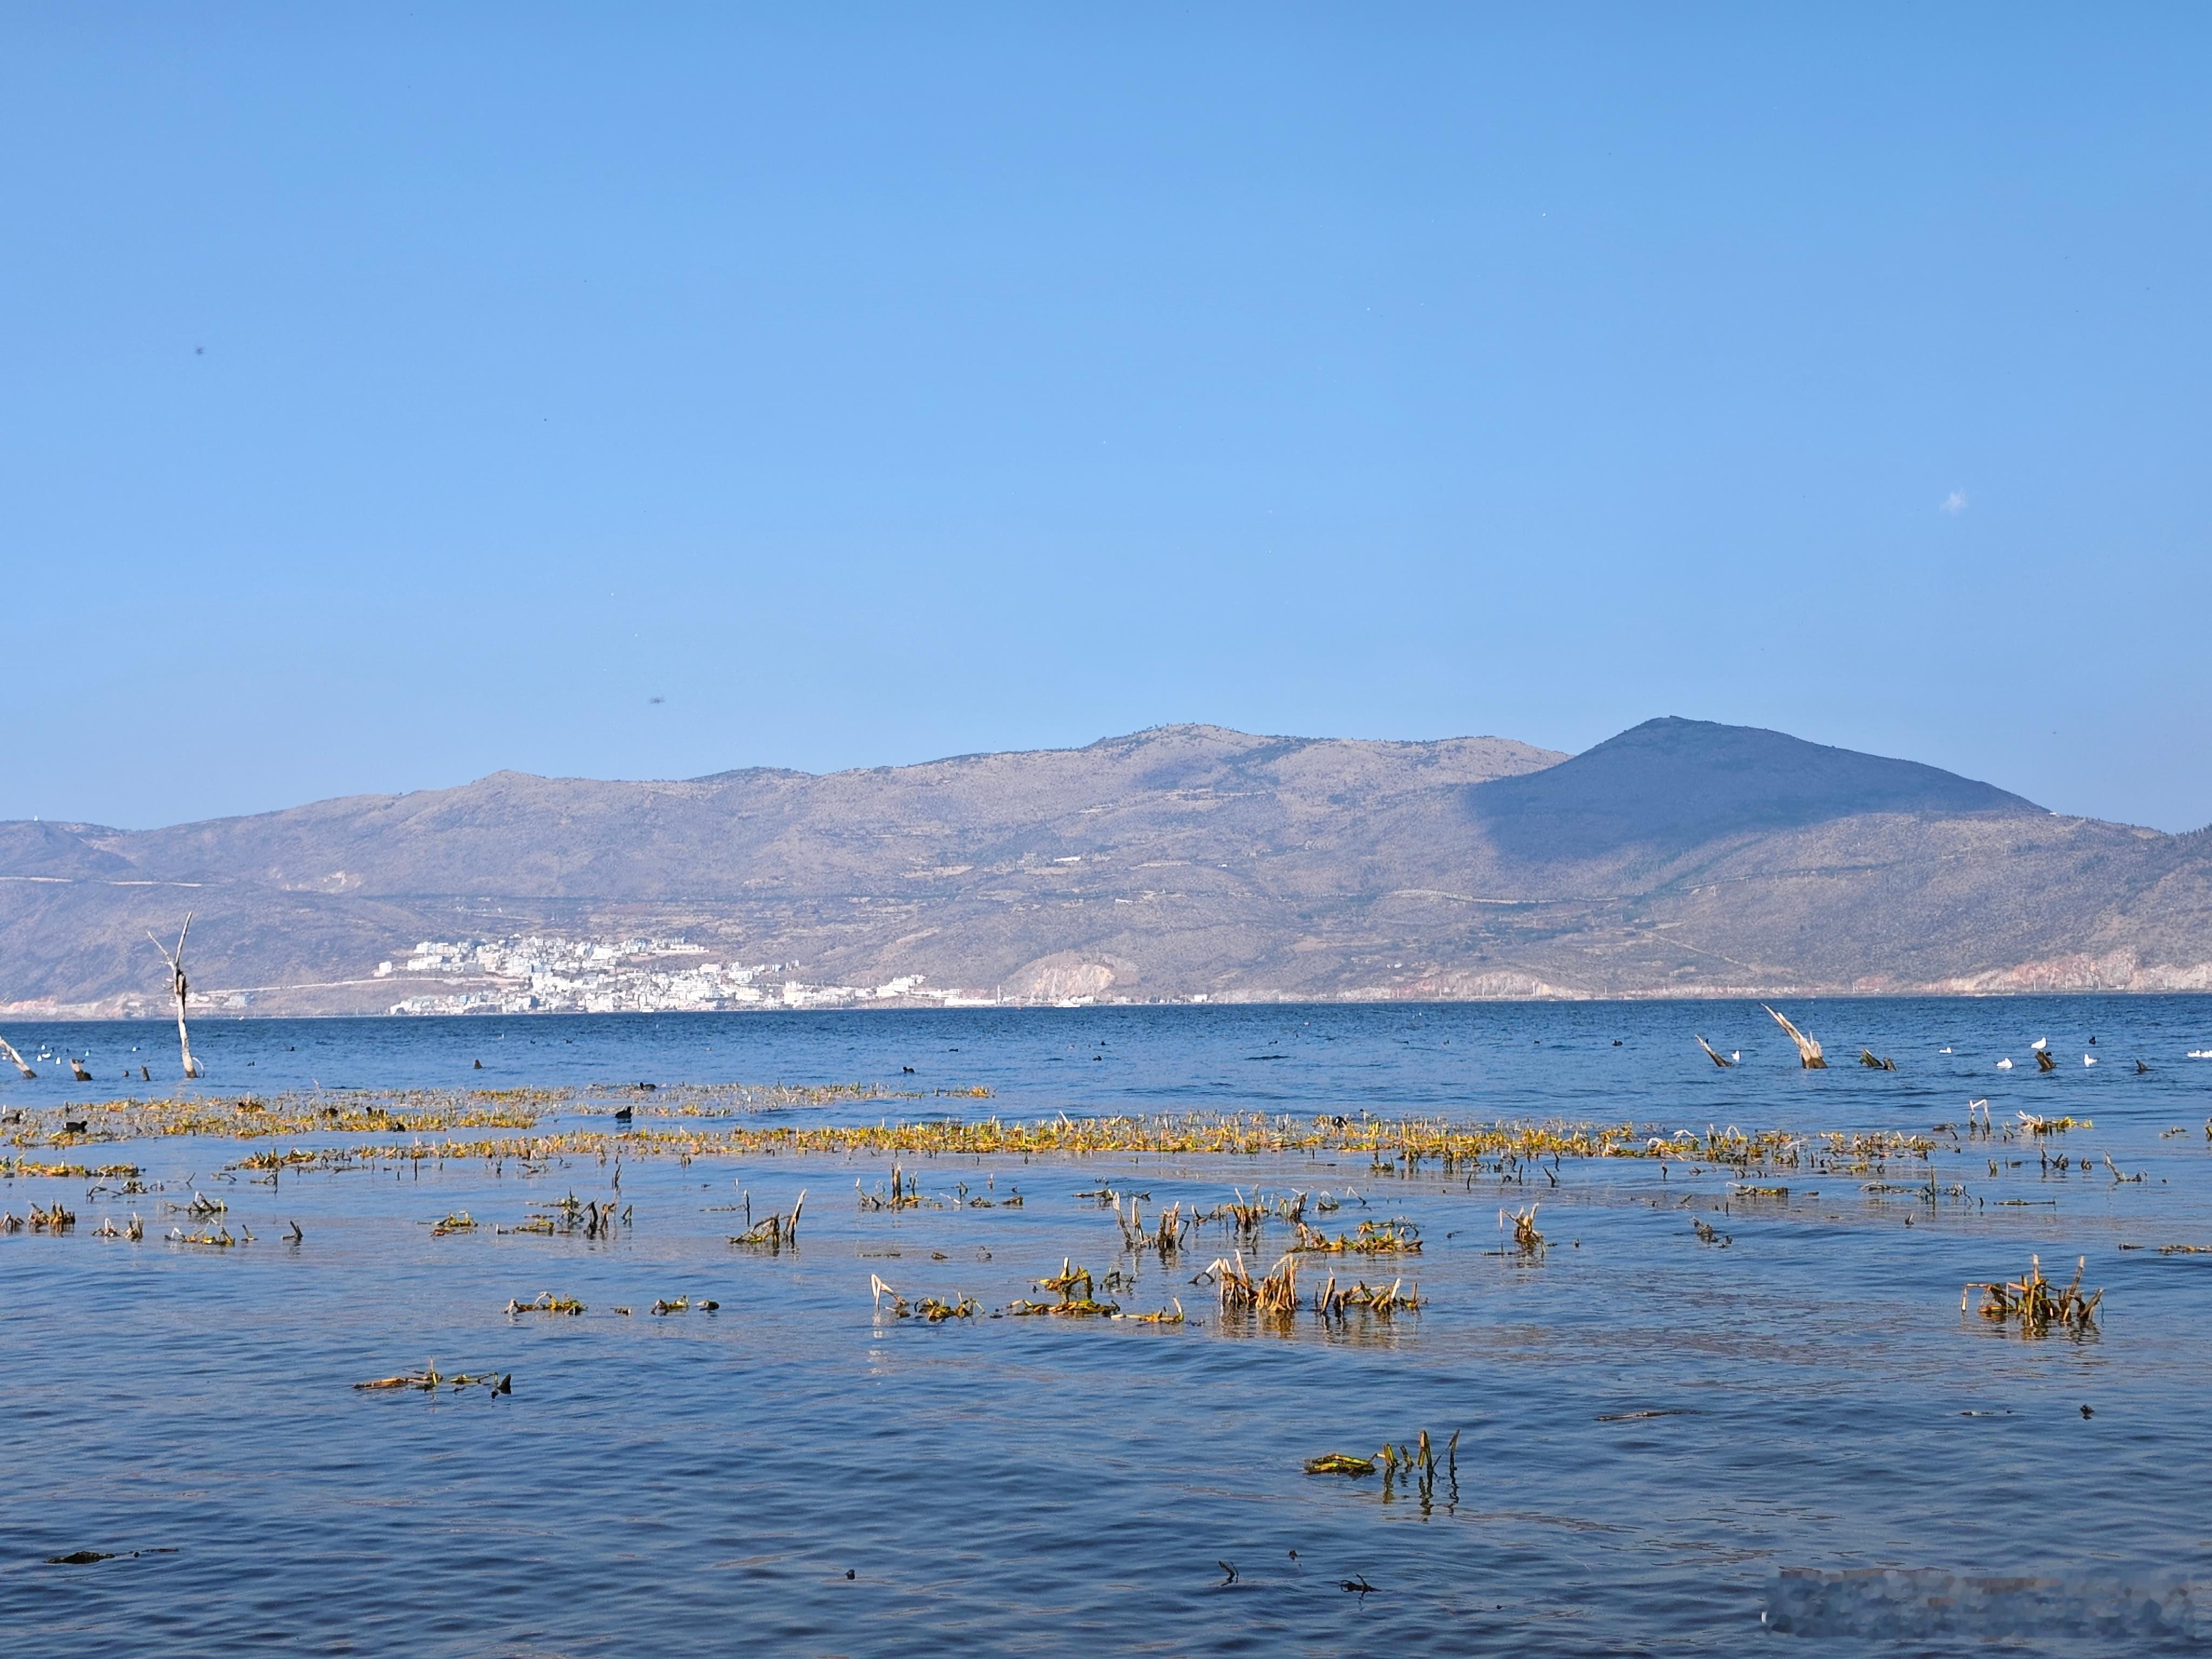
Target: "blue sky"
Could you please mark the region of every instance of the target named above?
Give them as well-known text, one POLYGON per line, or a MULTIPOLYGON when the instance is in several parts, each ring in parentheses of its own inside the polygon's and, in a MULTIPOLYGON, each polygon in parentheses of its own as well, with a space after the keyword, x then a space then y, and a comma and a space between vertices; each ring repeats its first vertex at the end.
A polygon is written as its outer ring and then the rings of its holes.
POLYGON ((821 769, 1087 740, 1170 720, 1365 738, 1492 732, 1573 750, 1660 713, 1745 722, 1952 767, 2059 808, 2184 830, 2212 822, 2212 559, 2207 559, 2212 148, 2206 15, 2191 8, 1258 8, 157 7, 18 5, 0 18, 0 574, 9 747, 0 812, 139 825, 459 781, 496 769, 642 778, 766 763, 821 769))

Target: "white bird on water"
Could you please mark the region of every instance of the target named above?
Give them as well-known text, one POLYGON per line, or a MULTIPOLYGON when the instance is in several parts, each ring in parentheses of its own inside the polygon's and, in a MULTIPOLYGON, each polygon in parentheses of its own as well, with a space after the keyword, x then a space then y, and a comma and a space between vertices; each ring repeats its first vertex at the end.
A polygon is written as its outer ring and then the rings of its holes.
POLYGON ((2096 1057, 2085 1054, 2083 1058, 2083 1063, 2085 1066, 2095 1066, 2099 1062, 2096 1057))
POLYGON ((2038 1039, 2031 1044, 2032 1050, 2039 1052, 2045 1050, 2047 1047, 2049 1040, 2047 1036, 2038 1039))
POLYGON ((2014 1062, 2008 1057, 2000 1060, 1997 1063, 1997 1069, 2007 1070, 2013 1069, 2014 1062))

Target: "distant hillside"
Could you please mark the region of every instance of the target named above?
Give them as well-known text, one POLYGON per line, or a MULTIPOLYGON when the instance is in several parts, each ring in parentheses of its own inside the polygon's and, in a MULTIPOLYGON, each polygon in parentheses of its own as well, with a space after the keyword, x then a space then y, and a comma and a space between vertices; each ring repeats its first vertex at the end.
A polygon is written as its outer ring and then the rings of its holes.
POLYGON ((983 755, 822 776, 755 769, 681 782, 607 783, 501 773, 457 789, 325 801, 282 812, 138 832, 46 823, 0 823, 0 1002, 52 1013, 156 1010, 164 977, 144 934, 195 910, 196 985, 218 1005, 264 1012, 380 1012, 410 998, 520 1006, 533 982, 541 998, 617 994, 653 1006, 844 999, 819 987, 891 988, 879 1000, 1424 998, 1916 989, 2212 988, 2212 845, 2122 825, 2055 817, 2017 796, 1928 766, 1814 745, 1771 732, 1672 719, 1650 721, 1573 758, 1499 738, 1400 743, 1260 738, 1210 726, 1164 727, 1071 750, 983 755), (615 968, 532 951, 413 956, 416 942, 495 940, 526 935, 639 940, 615 968), (678 937, 703 950, 641 945, 678 937))

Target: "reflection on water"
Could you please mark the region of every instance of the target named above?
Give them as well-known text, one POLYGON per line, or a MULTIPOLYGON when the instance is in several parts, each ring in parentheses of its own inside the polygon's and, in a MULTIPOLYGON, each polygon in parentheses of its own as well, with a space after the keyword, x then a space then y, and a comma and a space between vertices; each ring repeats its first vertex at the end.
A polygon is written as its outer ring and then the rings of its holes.
MULTIPOLYGON (((1898 1073, 1802 1073, 1757 1009, 1698 1004, 1696 1026, 1746 1064, 1719 1073, 1690 1044, 1691 1011, 1659 1005, 222 1024, 196 1041, 210 1099, 290 1087, 853 1083, 994 1091, 969 1114, 1190 1109, 1921 1131, 2020 1109, 2093 1120, 2049 1146, 1945 1133, 1931 1195, 1918 1171, 1790 1173, 1788 1196, 1747 1197, 1728 1170, 1565 1160, 1550 1176, 1378 1171, 1363 1157, 905 1160, 923 1203, 865 1209, 890 1159, 841 1156, 224 1170, 250 1149, 197 1136, 78 1150, 143 1166, 143 1193, 89 1180, 0 1182, 0 1209, 60 1201, 77 1225, 0 1237, 1 1450, 12 1478, 0 1621, 13 1638, 78 1654, 295 1647, 316 1650, 580 1654, 761 1647, 779 1652, 1710 1652, 1811 1635, 1859 1650, 2099 1653, 2193 1641, 2203 1583, 2212 1259, 2212 1002, 2201 999, 1814 1004, 1792 1011, 1833 1053, 1864 1043, 1898 1060, 1898 1073), (1238 1194, 1329 1191, 1331 1235, 1401 1218, 1419 1230, 1419 1253, 1359 1263, 1315 1258, 1290 1321, 1226 1315, 1193 1279, 1240 1246, 1255 1276, 1277 1265, 1291 1224, 1270 1217, 1256 1237, 1202 1223, 1176 1252, 1129 1249, 1100 1186, 1209 1213, 1238 1194), (2038 1255, 2106 1292, 2094 1334, 2039 1337, 1959 1310, 1966 1282, 2016 1278, 2038 1255), (1060 1272, 1091 1268, 1104 1300, 1149 1313, 1181 1298, 1186 1323, 992 1316, 1060 1272), (1387 1318, 1315 1316, 1330 1273, 1418 1284, 1422 1306, 1387 1318), (1307 1475, 1323 1452, 1371 1456, 1427 1432, 1456 1456, 1433 1475, 1307 1475), (352 1384, 434 1366, 513 1376, 513 1393, 356 1392, 352 1384), (2148 1072, 1994 1069, 2044 1035, 2148 1072), (870 1276, 919 1301, 975 1297, 976 1318, 892 1318, 870 1276), (774 1251, 732 1246, 807 1191, 799 1242, 774 1251), (1514 1249, 1499 1210, 1533 1201, 1540 1252, 1514 1249), (166 1242, 172 1227, 228 1232, 228 1246, 166 1242), (135 1211, 143 1242, 94 1236, 135 1211), (580 1313, 507 1312, 544 1295, 580 1313)), ((82 1054, 98 1079, 0 1085, 0 1105, 44 1121, 120 1071, 135 1042, 159 1064, 159 1027, 11 1028, 7 1036, 82 1054)), ((775 1121, 959 1109, 935 1094, 913 1101, 775 1102, 775 1121)))

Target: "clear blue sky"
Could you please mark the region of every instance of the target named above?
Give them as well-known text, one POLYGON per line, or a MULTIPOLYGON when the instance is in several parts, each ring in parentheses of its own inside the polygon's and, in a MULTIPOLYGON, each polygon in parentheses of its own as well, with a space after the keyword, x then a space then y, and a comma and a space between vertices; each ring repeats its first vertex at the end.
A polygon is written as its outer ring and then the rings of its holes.
POLYGON ((69 6, 0 15, 0 588, 7 742, 0 812, 139 825, 459 781, 495 769, 641 778, 767 763, 821 769, 1090 739, 1169 720, 1314 735, 1503 734, 1573 750, 1660 713, 1750 723, 1952 767, 2063 809, 2185 830, 2212 821, 2212 13, 2178 7, 1132 8, 69 6))

